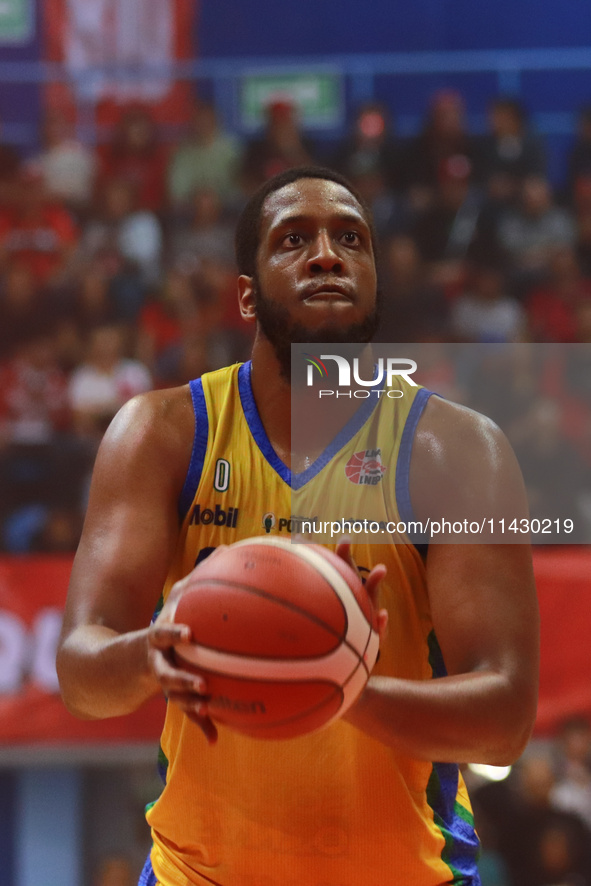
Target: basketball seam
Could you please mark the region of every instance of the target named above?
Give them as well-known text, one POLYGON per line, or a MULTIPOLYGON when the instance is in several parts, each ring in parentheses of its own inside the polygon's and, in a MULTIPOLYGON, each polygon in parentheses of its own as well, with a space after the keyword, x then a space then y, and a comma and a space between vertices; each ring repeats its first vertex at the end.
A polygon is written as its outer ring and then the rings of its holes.
MULTIPOLYGON (((264 590, 247 584, 224 579, 204 578, 191 584, 192 588, 210 584, 223 586, 246 591, 275 603, 285 608, 305 617, 325 630, 340 642, 336 645, 347 644, 358 655, 360 654, 347 641, 348 621, 346 611, 336 591, 335 596, 345 613, 345 630, 344 634, 338 632, 320 618, 295 604, 278 598, 264 590)), ((259 658, 268 658, 263 654, 229 653, 242 655, 246 657, 259 658)), ((197 643, 205 648, 217 650, 217 648, 204 643, 197 643)), ((319 656, 311 657, 320 657, 333 651, 336 646, 319 656)), ((308 655, 293 658, 308 658, 308 655)), ((290 656, 280 656, 280 658, 290 658, 290 656)), ((272 659, 278 656, 271 656, 272 659)))
POLYGON ((346 625, 345 637, 341 639, 341 643, 345 645, 350 649, 360 658, 369 677, 370 672, 366 665, 363 657, 367 651, 372 637, 373 629, 353 591, 346 580, 334 566, 317 551, 303 544, 303 549, 294 548, 293 542, 282 539, 270 539, 263 537, 255 537, 250 539, 244 539, 234 544, 238 546, 244 546, 252 544, 260 545, 282 549, 316 569, 325 580, 334 590, 344 610, 346 625), (345 590, 350 601, 357 609, 368 626, 369 630, 365 642, 362 656, 348 639, 349 627, 349 615, 346 604, 340 592, 336 588, 323 570, 329 570, 334 572, 337 581, 341 587, 341 591, 345 590))

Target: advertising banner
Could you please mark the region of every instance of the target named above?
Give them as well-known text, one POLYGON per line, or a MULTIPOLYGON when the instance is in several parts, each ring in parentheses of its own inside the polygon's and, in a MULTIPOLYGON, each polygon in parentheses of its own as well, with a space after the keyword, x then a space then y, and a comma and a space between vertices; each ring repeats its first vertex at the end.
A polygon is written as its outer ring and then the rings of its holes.
POLYGON ((77 719, 66 710, 59 694, 55 665, 55 653, 60 630, 71 565, 71 557, 22 558, 0 558, 0 745, 21 744, 58 744, 114 742, 132 743, 157 740, 163 720, 165 701, 157 698, 132 715, 100 721, 86 721, 77 719))
MULTIPOLYGON (((0 747, 12 746, 152 743, 158 740, 165 712, 165 700, 156 698, 131 715, 106 720, 82 721, 69 714, 59 696, 55 666, 55 654, 71 566, 71 557, 0 558, 0 747)), ((591 714, 591 646, 588 641, 589 607, 591 592, 591 549, 581 546, 566 548, 562 546, 535 550, 534 561, 541 613, 542 654, 538 733, 551 733, 564 718, 575 713, 591 714)))

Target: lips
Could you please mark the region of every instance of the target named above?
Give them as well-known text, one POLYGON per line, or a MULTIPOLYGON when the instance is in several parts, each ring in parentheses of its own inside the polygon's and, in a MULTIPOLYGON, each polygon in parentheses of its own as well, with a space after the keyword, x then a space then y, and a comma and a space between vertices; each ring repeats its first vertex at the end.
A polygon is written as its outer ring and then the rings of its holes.
POLYGON ((346 300, 352 303, 353 299, 351 292, 345 286, 334 284, 322 284, 306 290, 302 296, 302 301, 319 300, 346 300))

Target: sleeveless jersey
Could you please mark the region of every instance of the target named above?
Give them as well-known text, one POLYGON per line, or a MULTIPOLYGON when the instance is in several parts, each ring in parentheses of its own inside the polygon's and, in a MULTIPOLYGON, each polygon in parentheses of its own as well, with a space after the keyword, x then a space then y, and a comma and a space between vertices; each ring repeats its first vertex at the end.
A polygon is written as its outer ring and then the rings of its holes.
MULTIPOLYGON (((315 733, 284 741, 256 740, 219 725, 218 743, 210 747, 199 729, 172 702, 168 707, 160 748, 166 786, 147 814, 153 837, 151 859, 156 881, 163 886, 417 886, 479 883, 476 862, 478 847, 469 800, 457 766, 415 760, 385 746, 341 719, 315 733)), ((272 448, 259 417, 250 382, 250 362, 210 373, 190 384, 196 417, 196 433, 190 466, 180 502, 182 527, 163 595, 215 547, 264 533, 287 536, 292 528, 291 473, 272 448)), ((296 487, 310 484, 312 502, 315 498, 314 483, 325 490, 333 470, 341 488, 351 456, 368 451, 381 480, 370 483, 345 480, 345 506, 352 516, 378 512, 381 497, 385 515, 412 518, 407 480, 414 429, 430 394, 424 389, 407 386, 401 399, 376 398, 370 407, 365 403, 323 457, 292 480, 296 487)), ((362 573, 382 561, 389 570, 380 590, 380 605, 389 611, 389 630, 373 673, 417 680, 432 679, 445 673, 431 622, 423 558, 406 537, 389 544, 353 543, 352 554, 362 573)))

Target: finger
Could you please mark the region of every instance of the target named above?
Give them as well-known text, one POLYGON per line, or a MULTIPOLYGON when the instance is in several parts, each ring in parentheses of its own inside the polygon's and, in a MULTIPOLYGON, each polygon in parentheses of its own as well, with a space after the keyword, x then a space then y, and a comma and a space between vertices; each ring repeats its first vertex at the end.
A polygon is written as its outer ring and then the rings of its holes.
POLYGON ((148 636, 150 644, 155 647, 162 650, 170 648, 179 644, 190 643, 192 638, 192 634, 191 629, 188 625, 178 624, 171 622, 157 620, 151 627, 148 636))
POLYGON ((189 719, 190 719, 197 724, 205 736, 206 740, 210 745, 214 745, 217 741, 218 737, 218 731, 212 720, 208 717, 192 716, 188 713, 189 719))
POLYGON ((344 535, 337 543, 335 550, 335 553, 357 572, 357 568, 351 554, 351 546, 352 542, 350 538, 344 535))
POLYGON ((206 680, 201 676, 182 669, 177 667, 168 661, 165 656, 154 657, 153 666, 153 670, 167 696, 176 693, 189 694, 193 696, 197 695, 203 698, 208 698, 208 688, 206 680))
POLYGON ((218 732, 216 726, 209 716, 206 702, 182 703, 177 701, 183 712, 188 718, 199 727, 205 736, 209 744, 215 744, 218 737, 218 732))
POLYGON ((383 564, 377 564, 371 571, 367 577, 365 584, 365 588, 371 600, 374 607, 377 607, 378 601, 378 595, 379 585, 387 573, 387 567, 383 564))
POLYGON ((208 707, 209 697, 199 695, 189 692, 185 692, 171 691, 167 697, 169 703, 173 703, 183 710, 184 713, 190 713, 194 716, 208 716, 208 707))
POLYGON ((380 647, 385 640, 387 635, 388 619, 388 614, 387 610, 383 609, 378 612, 377 619, 377 631, 379 635, 380 641, 380 647))

